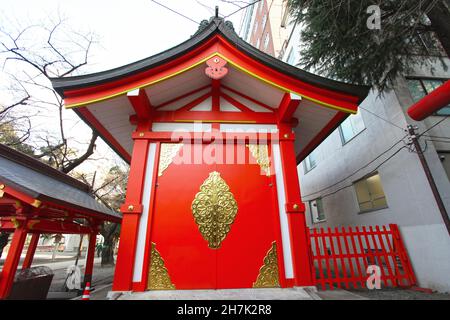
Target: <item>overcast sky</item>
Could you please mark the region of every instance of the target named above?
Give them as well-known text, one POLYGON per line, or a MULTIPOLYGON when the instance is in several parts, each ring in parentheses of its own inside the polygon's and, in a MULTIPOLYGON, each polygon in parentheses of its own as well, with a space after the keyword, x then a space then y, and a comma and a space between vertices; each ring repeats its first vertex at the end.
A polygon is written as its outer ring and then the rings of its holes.
MULTIPOLYGON (((0 0, 0 27, 4 30, 15 30, 34 24, 44 22, 59 15, 65 18, 67 23, 72 29, 84 32, 88 30, 96 34, 100 43, 94 47, 87 68, 83 69, 86 74, 116 67, 142 59, 167 49, 188 39, 198 28, 197 24, 168 10, 149 0, 0 0)), ((225 16, 240 8, 235 5, 217 0, 155 0, 197 22, 214 15, 214 6, 219 5, 219 14, 225 16)), ((65 116, 72 139, 80 141, 88 141, 90 134, 90 129, 81 122, 72 111, 66 110, 65 116)), ((100 168, 105 169, 118 160, 104 143, 99 143, 97 156, 109 159, 105 165, 105 160, 88 162, 80 169, 91 172, 100 168)), ((33 120, 33 128, 37 130, 44 129, 58 131, 56 113, 52 113, 55 118, 37 117, 33 120)), ((244 9, 226 19, 233 22, 235 29, 238 31, 244 9)), ((6 104, 10 102, 5 92, 0 90, 0 103, 6 104)), ((0 71, 0 86, 5 84, 2 80, 0 71)), ((237 1, 241 6, 244 1, 237 1)))
MULTIPOLYGON (((141 59, 160 52, 188 39, 199 28, 196 24, 158 5, 150 0, 25 0, 0 0, 0 12, 1 24, 9 23, 14 24, 20 23, 26 25, 27 21, 34 23, 48 16, 55 16, 59 12, 68 19, 68 23, 74 28, 88 29, 99 36, 101 47, 96 48, 92 61, 92 67, 94 71, 115 67, 141 59)), ((173 9, 198 22, 214 15, 214 7, 218 4, 220 14, 227 15, 238 9, 235 5, 216 0, 156 0, 164 5, 173 9)), ((234 24, 237 31, 240 23, 241 14, 244 9, 229 18, 234 24)))

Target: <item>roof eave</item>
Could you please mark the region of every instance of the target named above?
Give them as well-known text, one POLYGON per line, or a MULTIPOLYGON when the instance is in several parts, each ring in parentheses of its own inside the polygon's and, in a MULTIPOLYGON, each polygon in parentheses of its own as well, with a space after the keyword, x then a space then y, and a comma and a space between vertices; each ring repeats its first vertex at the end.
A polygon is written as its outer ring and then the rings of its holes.
POLYGON ((86 75, 61 78, 51 78, 52 85, 57 92, 63 97, 65 97, 65 91, 85 88, 110 82, 125 77, 131 76, 150 69, 154 68, 180 56, 200 45, 216 34, 223 36, 227 41, 235 46, 239 50, 256 60, 278 71, 301 81, 330 90, 357 97, 358 99, 358 104, 364 100, 370 91, 370 87, 362 85, 354 85, 322 77, 297 68, 271 56, 262 52, 243 40, 237 35, 229 24, 220 18, 213 18, 204 29, 195 34, 188 40, 178 45, 167 50, 152 56, 130 64, 109 70, 86 75))

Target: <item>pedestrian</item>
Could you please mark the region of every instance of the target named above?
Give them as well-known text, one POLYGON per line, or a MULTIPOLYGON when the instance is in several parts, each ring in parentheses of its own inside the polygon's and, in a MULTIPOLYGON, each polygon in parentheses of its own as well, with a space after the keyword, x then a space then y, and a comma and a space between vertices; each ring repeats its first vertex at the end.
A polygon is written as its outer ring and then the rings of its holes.
POLYGON ((101 255, 101 254, 103 247, 102 243, 98 243, 96 247, 97 255, 99 258, 101 255))

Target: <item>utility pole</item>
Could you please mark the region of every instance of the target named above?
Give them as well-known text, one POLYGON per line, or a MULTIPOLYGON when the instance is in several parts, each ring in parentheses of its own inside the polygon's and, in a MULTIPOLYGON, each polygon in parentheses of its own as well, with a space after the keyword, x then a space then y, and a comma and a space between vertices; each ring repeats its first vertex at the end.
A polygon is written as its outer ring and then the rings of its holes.
POLYGON ((442 217, 445 225, 450 236, 450 220, 436 184, 430 170, 424 155, 421 147, 418 141, 418 138, 415 131, 416 128, 412 125, 408 125, 407 128, 408 133, 415 148, 420 161, 431 189, 436 202, 442 217))

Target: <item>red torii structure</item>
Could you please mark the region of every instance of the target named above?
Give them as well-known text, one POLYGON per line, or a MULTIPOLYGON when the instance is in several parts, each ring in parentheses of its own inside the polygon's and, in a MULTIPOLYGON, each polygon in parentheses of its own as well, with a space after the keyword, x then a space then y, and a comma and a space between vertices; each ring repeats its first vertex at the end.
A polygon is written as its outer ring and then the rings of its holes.
POLYGON ((440 109, 450 104, 450 79, 443 84, 437 88, 410 107, 407 111, 409 116, 413 119, 417 121, 424 120, 424 119, 440 109))
POLYGON ((31 266, 40 235, 45 233, 72 234, 89 234, 89 243, 84 276, 84 283, 91 281, 95 251, 96 238, 101 224, 105 221, 121 223, 121 214, 110 210, 96 201, 89 193, 89 186, 41 162, 22 153, 0 144, 0 231, 13 233, 12 239, 8 253, 0 275, 0 299, 7 298, 11 289, 27 235, 32 235, 26 255, 22 265, 22 269, 30 268, 31 266))

